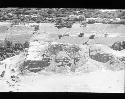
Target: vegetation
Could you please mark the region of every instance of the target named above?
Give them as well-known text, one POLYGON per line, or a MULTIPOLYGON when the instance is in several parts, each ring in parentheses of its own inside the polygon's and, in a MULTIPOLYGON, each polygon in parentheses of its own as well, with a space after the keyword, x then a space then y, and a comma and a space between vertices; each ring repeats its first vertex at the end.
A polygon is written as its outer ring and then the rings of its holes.
MULTIPOLYGON (((103 24, 104 23, 110 23, 109 19, 113 19, 117 18, 124 19, 125 17, 125 11, 121 9, 117 9, 116 11, 108 12, 103 12, 99 10, 101 9, 92 9, 76 8, 0 8, 0 20, 3 21, 9 20, 10 21, 14 24, 18 24, 22 22, 28 22, 26 23, 31 22, 41 23, 50 22, 50 23, 53 22, 59 23, 57 21, 61 19, 64 20, 64 23, 67 24, 66 22, 68 21, 68 24, 71 24, 77 21, 83 21, 84 19, 84 17, 81 16, 85 16, 85 18, 100 18, 102 19, 106 18, 108 20, 105 20, 101 21, 103 24), (82 15, 78 18, 80 19, 73 17, 75 18, 68 17, 71 15, 75 15, 77 16, 82 15)), ((99 21, 95 21, 91 20, 92 21, 87 21, 89 22, 87 23, 101 22, 99 21)), ((117 23, 118 22, 113 21, 112 24, 113 22, 117 23)), ((120 23, 122 23, 121 21, 120 23)))
POLYGON ((19 52, 24 50, 24 49, 29 47, 29 42, 26 41, 24 44, 18 43, 12 43, 12 42, 7 40, 6 38, 3 44, 2 45, 4 46, 0 46, 0 61, 1 61, 9 57, 11 57, 15 55, 15 54, 19 54, 19 52))

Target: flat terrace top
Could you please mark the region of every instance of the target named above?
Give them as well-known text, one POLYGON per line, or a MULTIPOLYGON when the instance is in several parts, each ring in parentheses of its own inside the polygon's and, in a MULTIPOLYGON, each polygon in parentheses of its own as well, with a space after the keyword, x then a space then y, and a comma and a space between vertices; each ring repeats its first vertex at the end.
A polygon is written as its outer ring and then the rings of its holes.
POLYGON ((47 40, 48 41, 52 41, 60 43, 71 44, 82 44, 86 42, 87 40, 89 44, 103 44, 109 46, 113 45, 114 43, 118 41, 122 41, 125 40, 125 36, 120 36, 116 37, 118 36, 114 37, 101 37, 95 36, 95 39, 90 39, 89 41, 89 36, 87 37, 78 37, 77 35, 75 36, 70 35, 72 36, 65 36, 60 39, 59 40, 58 34, 48 34, 48 36, 46 36, 46 38, 44 36, 43 38, 42 34, 36 35, 38 34, 34 35, 35 36, 31 38, 34 39, 38 39, 36 40, 40 41, 44 40, 44 39, 45 38, 45 40, 46 41, 47 40))
MULTIPOLYGON (((106 37, 108 38, 102 37, 95 37, 95 39, 90 39, 88 43, 91 44, 102 44, 110 46, 116 42, 118 41, 122 41, 125 40, 125 37, 106 37)), ((80 37, 82 38, 75 36, 70 37, 72 36, 65 36, 67 37, 63 37, 60 39, 56 38, 58 39, 55 39, 55 42, 65 43, 76 44, 82 44, 87 41, 88 41, 89 37, 80 37)))

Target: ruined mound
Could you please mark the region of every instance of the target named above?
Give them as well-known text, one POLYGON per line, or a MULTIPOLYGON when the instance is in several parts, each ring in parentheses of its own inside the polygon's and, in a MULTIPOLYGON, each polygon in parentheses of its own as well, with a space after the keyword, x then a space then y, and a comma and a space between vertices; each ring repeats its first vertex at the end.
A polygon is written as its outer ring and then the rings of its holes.
POLYGON ((104 63, 106 68, 110 70, 114 70, 112 71, 117 70, 123 70, 125 66, 124 61, 125 52, 121 51, 123 52, 119 51, 116 51, 106 46, 102 45, 94 45, 90 47, 90 53, 89 54, 91 59, 96 60, 96 61, 104 63))
MULTIPOLYGON (((90 45, 82 45, 66 44, 58 43, 54 43, 49 45, 44 45, 47 47, 40 47, 44 49, 42 49, 35 52, 32 50, 34 54, 35 57, 30 60, 30 58, 27 58, 23 64, 22 66, 24 70, 28 70, 28 71, 36 73, 42 70, 49 71, 47 72, 63 73, 74 72, 78 71, 87 72, 91 72, 100 69, 106 69, 115 71, 118 70, 123 70, 124 68, 124 57, 119 54, 121 52, 117 52, 108 47, 104 46, 100 44, 94 45, 88 46, 90 45), (36 52, 36 56, 35 54, 36 52)), ((35 48, 37 48, 38 44, 35 48)))
POLYGON ((125 41, 118 41, 114 43, 111 47, 113 50, 116 50, 120 51, 125 49, 125 41))
MULTIPOLYGON (((118 52, 110 48, 100 44, 90 45, 83 45, 65 44, 59 43, 55 42, 57 43, 50 43, 52 44, 45 43, 47 44, 39 43, 35 44, 35 46, 34 51, 33 49, 33 45, 32 47, 30 43, 29 49, 31 48, 32 50, 27 50, 31 52, 23 53, 21 54, 11 58, 9 58, 3 61, 1 61, 1 69, 2 67, 0 74, 8 79, 10 79, 13 75, 17 76, 21 74, 34 73, 38 73, 42 71, 57 73, 76 73, 80 72, 85 73, 93 72, 93 71, 105 69, 106 70, 116 71, 123 70, 125 65, 125 58, 123 52, 118 52), (38 46, 38 50, 36 48, 37 48, 38 46), (41 44, 41 48, 40 46, 41 44)), ((33 41, 36 42, 38 41, 33 41)))

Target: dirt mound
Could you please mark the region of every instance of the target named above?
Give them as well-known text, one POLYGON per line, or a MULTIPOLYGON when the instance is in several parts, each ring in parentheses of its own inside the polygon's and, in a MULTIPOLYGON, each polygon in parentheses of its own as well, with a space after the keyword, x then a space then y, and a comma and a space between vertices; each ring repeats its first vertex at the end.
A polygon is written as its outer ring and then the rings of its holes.
POLYGON ((125 41, 118 41, 114 43, 111 47, 113 50, 116 50, 120 51, 125 49, 125 41))
POLYGON ((57 43, 53 43, 43 49, 41 47, 41 52, 38 54, 42 57, 37 60, 28 60, 28 56, 26 55, 29 53, 23 53, 21 54, 5 60, 1 61, 0 69, 1 71, 0 72, 1 78, 4 78, 7 83, 12 86, 15 86, 16 83, 20 81, 20 77, 32 74, 35 75, 35 74, 39 74, 43 71, 44 71, 49 74, 49 73, 58 74, 74 74, 89 73, 94 72, 99 70, 103 70, 118 71, 123 70, 125 65, 125 57, 119 57, 113 53, 112 55, 111 53, 112 52, 102 45, 81 45, 67 44, 57 43), (109 54, 108 52, 109 50, 110 52, 109 54), (90 56, 93 55, 93 57, 90 56))
MULTIPOLYGON (((29 58, 24 62, 23 67, 28 70, 28 71, 37 73, 38 72, 44 69, 44 70, 53 72, 58 73, 64 73, 80 71, 80 70, 84 72, 89 72, 97 70, 101 68, 102 69, 117 70, 123 70, 124 68, 124 57, 118 57, 116 52, 115 55, 112 49, 108 47, 106 48, 105 46, 101 45, 90 45, 92 46, 84 45, 64 44, 56 43, 54 43, 50 45, 42 50, 36 51, 36 53, 40 53, 38 54, 42 57, 35 60, 37 58, 31 59, 33 60, 28 60, 29 58), (42 52, 39 52, 40 51, 42 52)), ((36 57, 38 57, 37 55, 36 57)))
POLYGON ((100 46, 96 45, 98 46, 92 46, 91 45, 89 54, 90 58, 100 62, 105 63, 109 61, 112 57, 113 56, 108 53, 105 53, 109 50, 107 49, 106 51, 106 47, 105 49, 103 45, 103 48, 100 44, 100 46))
POLYGON ((26 69, 37 68, 35 69, 39 68, 39 70, 42 70, 44 66, 46 70, 58 72, 71 71, 75 71, 75 67, 76 68, 83 65, 87 60, 88 55, 86 55, 85 47, 82 47, 84 48, 77 46, 79 45, 63 44, 57 43, 53 43, 47 47, 47 45, 45 48, 43 44, 43 47, 40 47, 39 43, 38 43, 34 45, 34 48, 32 45, 32 49, 30 48, 28 48, 32 50, 28 50, 31 52, 27 52, 30 54, 28 54, 26 62, 24 63, 24 67, 29 67, 26 69), (37 50, 37 46, 38 44, 38 48, 37 50), (31 56, 31 58, 28 57, 31 56), (44 64, 49 64, 47 65, 44 64), (39 57, 38 55, 39 53, 39 57), (34 54, 34 58, 33 56, 34 54))
MULTIPOLYGON (((82 45, 66 44, 55 43, 51 44, 47 47, 38 51, 38 53, 42 57, 36 60, 35 59, 29 60, 28 56, 21 54, 23 55, 16 56, 14 56, 18 58, 8 58, 8 59, 1 62, 1 64, 4 63, 3 65, 0 65, 4 67, 3 71, 6 70, 11 76, 11 70, 16 67, 15 71, 18 71, 16 72, 17 74, 21 73, 32 72, 36 73, 41 71, 44 70, 48 72, 60 73, 83 72, 92 72, 101 69, 106 69, 114 71, 123 70, 125 65, 125 57, 119 57, 120 55, 118 57, 116 50, 114 55, 114 50, 108 47, 106 48, 105 46, 101 45, 82 45), (5 69, 6 66, 9 69, 5 69), (26 58, 21 58, 24 57, 26 58), (42 52, 39 52, 40 51, 42 52)), ((31 52, 30 54, 32 54, 31 52)), ((36 52, 37 54, 37 51, 36 52)), ((2 75, 2 72, 1 73, 2 75)))
POLYGON ((117 70, 123 70, 125 66, 124 61, 125 54, 123 52, 112 50, 112 49, 107 47, 107 48, 102 45, 97 45, 96 47, 94 46, 92 47, 91 45, 90 50, 90 54, 89 54, 91 59, 95 60, 99 62, 105 63, 107 65, 105 65, 107 69, 114 70, 112 71, 117 70), (101 47, 102 46, 104 47, 101 47))
POLYGON ((38 72, 42 70, 46 67, 50 65, 50 58, 44 58, 41 60, 34 61, 28 60, 23 62, 25 63, 23 63, 21 68, 19 69, 23 70, 20 72, 24 72, 24 70, 29 70, 30 72, 34 72, 34 73, 38 72))

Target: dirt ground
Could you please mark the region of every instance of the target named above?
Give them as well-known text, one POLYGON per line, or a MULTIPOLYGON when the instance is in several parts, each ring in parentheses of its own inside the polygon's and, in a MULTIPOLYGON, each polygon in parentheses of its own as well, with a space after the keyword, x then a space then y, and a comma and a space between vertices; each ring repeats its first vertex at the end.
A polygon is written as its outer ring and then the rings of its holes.
MULTIPOLYGON (((0 92, 6 92, 10 91, 19 92, 88 92, 107 93, 124 93, 124 70, 119 71, 115 72, 107 70, 98 70, 93 72, 87 73, 81 73, 77 72, 77 73, 58 74, 50 73, 43 71, 42 71, 37 74, 31 73, 27 75, 23 76, 20 77, 20 81, 17 83, 15 87, 9 87, 8 84, 6 84, 5 80, 0 78, 0 92)), ((51 28, 47 28, 49 27, 47 26, 52 27, 54 26, 46 24, 42 25, 41 26, 40 31, 43 32, 43 31, 47 32, 48 30, 49 34, 58 32, 57 33, 62 31, 64 30, 58 30, 55 28, 53 28, 53 32, 51 28), (56 32, 55 31, 56 29, 56 32), (50 31, 52 32, 49 32, 50 31)), ((67 37, 66 39, 66 37, 59 41, 57 40, 55 41, 66 43, 74 43, 74 41, 79 44, 80 42, 82 43, 83 38, 78 39, 74 37, 74 38, 67 37)), ((12 35, 10 34, 8 35, 15 36, 15 38, 18 38, 14 35, 20 34, 22 31, 22 34, 29 33, 27 34, 31 34, 31 30, 29 29, 20 28, 20 29, 15 30, 14 34, 12 35)), ((108 44, 110 43, 111 44, 116 41, 116 38, 110 39, 104 39, 104 40, 100 38, 97 40, 96 38, 95 42, 100 42, 108 44), (111 43, 109 42, 112 41, 111 43)), ((77 30, 81 31, 82 30, 77 28, 80 28, 74 25, 74 29, 68 29, 65 31, 76 31, 72 33, 78 33, 77 30)), ((6 35, 0 34, 3 35, 1 38, 6 37, 6 35)), ((112 25, 110 30, 115 28, 112 25)), ((97 28, 93 27, 91 27, 93 30, 97 28)), ((24 34, 22 38, 27 37, 24 34)), ((123 29, 120 28, 122 27, 119 27, 121 30, 123 33, 123 29)), ((99 27, 99 29, 100 31, 102 27, 99 27)), ((88 39, 86 38, 83 40, 85 41, 88 39)), ((90 42, 94 42, 92 39, 90 42)), ((93 66, 93 64, 90 65, 93 66)), ((106 25, 105 27, 107 28, 106 25)), ((115 31, 114 29, 113 31, 115 31)), ((124 39, 123 37, 122 39, 124 39)), ((117 28, 118 30, 118 27, 117 28)), ((121 41, 121 38, 120 39, 121 41)), ((23 42, 23 39, 22 40, 23 42)))
POLYGON ((89 92, 106 93, 124 93, 124 71, 115 72, 109 71, 97 71, 89 73, 84 73, 68 74, 64 75, 60 74, 54 74, 50 73, 50 74, 45 72, 41 72, 38 74, 30 74, 23 77, 21 77, 21 81, 17 83, 16 87, 15 88, 11 88, 6 85, 3 81, 0 80, 0 82, 2 86, 0 86, 0 92, 6 92, 10 91, 19 92, 89 92))

